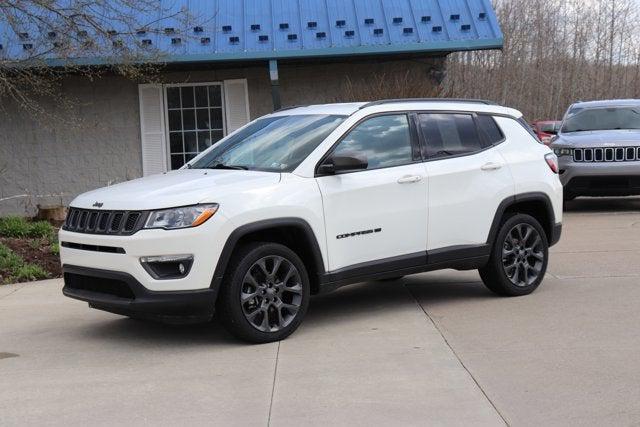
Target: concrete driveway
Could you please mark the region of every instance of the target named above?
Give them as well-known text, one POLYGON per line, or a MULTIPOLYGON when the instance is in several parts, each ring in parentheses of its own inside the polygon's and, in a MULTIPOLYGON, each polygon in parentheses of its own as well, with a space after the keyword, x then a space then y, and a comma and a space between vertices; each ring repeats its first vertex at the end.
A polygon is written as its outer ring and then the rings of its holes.
POLYGON ((136 321, 89 309, 86 304, 62 297, 60 280, 0 287, 0 425, 124 424, 181 425, 434 425, 640 425, 640 199, 630 200, 578 200, 568 205, 563 240, 553 250, 549 275, 540 289, 528 298, 496 298, 483 287, 476 272, 443 271, 413 276, 400 281, 355 285, 312 300, 309 316, 298 332, 281 343, 253 346, 236 342, 216 324, 186 327, 173 327, 136 321))

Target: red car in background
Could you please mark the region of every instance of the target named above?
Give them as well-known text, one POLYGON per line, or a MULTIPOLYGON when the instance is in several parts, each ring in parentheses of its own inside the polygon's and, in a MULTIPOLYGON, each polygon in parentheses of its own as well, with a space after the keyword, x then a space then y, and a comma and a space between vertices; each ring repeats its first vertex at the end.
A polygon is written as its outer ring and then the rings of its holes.
POLYGON ((531 124, 534 131, 542 143, 548 146, 553 136, 557 134, 561 124, 561 121, 536 121, 531 124))

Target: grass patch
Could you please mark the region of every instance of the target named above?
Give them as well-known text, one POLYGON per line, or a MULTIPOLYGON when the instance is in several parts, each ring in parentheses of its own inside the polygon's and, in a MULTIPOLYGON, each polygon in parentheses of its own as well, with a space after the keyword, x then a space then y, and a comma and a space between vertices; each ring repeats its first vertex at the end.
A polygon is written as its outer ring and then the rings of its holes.
POLYGON ((23 218, 15 216, 8 216, 10 217, 0 218, 0 236, 11 238, 42 238, 53 239, 54 234, 54 228, 48 221, 29 221, 23 218))
POLYGON ((13 271, 12 275, 15 282, 19 282, 39 280, 45 279, 48 277, 48 273, 43 269, 39 266, 34 264, 24 264, 13 271))
POLYGON ((50 252, 55 255, 58 256, 59 256, 60 252, 60 246, 58 242, 57 242, 50 244, 50 252))
POLYGON ((25 263, 23 258, 18 255, 6 246, 0 243, 0 284, 4 284, 45 279, 49 277, 49 273, 39 266, 35 264, 25 263))

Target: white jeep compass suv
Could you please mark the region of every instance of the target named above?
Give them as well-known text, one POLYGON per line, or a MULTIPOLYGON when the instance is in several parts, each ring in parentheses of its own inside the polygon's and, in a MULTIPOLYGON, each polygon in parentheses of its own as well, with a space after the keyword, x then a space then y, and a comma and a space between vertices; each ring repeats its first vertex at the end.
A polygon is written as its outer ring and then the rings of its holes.
POLYGON ((548 247, 556 243, 561 233, 562 187, 557 175, 557 157, 545 146, 538 143, 518 111, 482 101, 427 99, 308 106, 283 110, 255 120, 204 151, 179 170, 122 183, 80 195, 72 203, 60 236, 65 295, 88 302, 91 307, 132 317, 157 319, 169 322, 202 322, 216 315, 232 334, 254 343, 284 339, 301 324, 311 296, 355 282, 391 278, 438 269, 478 269, 486 286, 498 295, 528 295, 540 285, 548 265, 548 247))

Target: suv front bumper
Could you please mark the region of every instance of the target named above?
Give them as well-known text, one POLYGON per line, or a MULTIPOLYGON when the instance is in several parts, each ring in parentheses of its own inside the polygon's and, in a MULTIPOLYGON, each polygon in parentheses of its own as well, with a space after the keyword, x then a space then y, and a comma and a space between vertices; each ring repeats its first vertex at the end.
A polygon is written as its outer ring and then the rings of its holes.
POLYGON ((126 316, 162 321, 168 323, 190 323, 205 322, 211 319, 214 312, 215 290, 210 288, 200 290, 155 292, 149 290, 128 273, 69 265, 63 265, 64 282, 63 295, 83 301, 88 302, 90 307, 126 316))
POLYGON ((640 194, 640 162, 574 162, 570 157, 560 157, 559 162, 561 183, 563 184, 565 193, 574 196, 624 196, 640 194))

